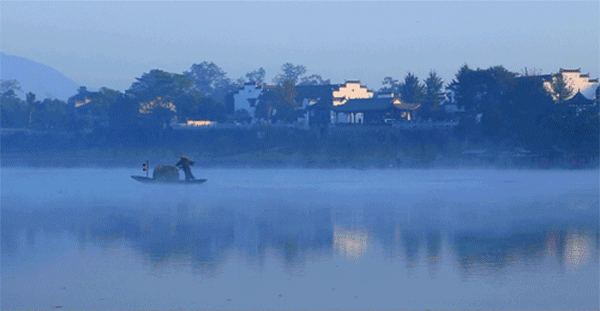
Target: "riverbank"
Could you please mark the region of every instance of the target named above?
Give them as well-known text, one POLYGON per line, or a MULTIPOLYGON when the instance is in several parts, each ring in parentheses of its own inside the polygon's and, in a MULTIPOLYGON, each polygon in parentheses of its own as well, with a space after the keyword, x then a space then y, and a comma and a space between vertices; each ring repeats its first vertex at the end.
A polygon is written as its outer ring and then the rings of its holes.
MULTIPOLYGON (((344 168, 349 168, 361 170, 372 169, 461 169, 472 168, 497 169, 598 169, 598 161, 581 165, 574 165, 569 162, 558 164, 546 165, 542 162, 523 161, 510 163, 500 159, 482 159, 470 157, 448 158, 441 156, 431 160, 415 159, 404 157, 332 157, 321 155, 315 155, 305 156, 298 153, 288 154, 276 151, 267 152, 250 152, 224 156, 218 156, 194 152, 184 153, 195 161, 194 168, 344 168)), ((173 165, 177 160, 177 154, 171 151, 157 150, 80 149, 74 150, 35 151, 25 152, 1 152, 0 163, 2 167, 62 167, 66 168, 85 167, 117 168, 122 167, 142 168, 142 164, 148 159, 151 170, 156 164, 173 165)))
POLYGON ((317 132, 258 127, 253 129, 233 130, 210 130, 198 132, 166 132, 156 137, 144 136, 137 140, 119 140, 108 134, 96 133, 83 136, 61 133, 13 133, 3 132, 0 153, 1 166, 64 167, 136 167, 148 159, 152 167, 157 164, 175 164, 178 154, 184 154, 194 159, 197 167, 304 168, 348 168, 365 169, 378 168, 507 168, 530 169, 573 169, 598 168, 598 159, 596 155, 561 150, 555 147, 528 150, 520 146, 498 145, 488 141, 472 139, 459 139, 447 131, 434 130, 417 132, 395 131, 389 127, 370 131, 334 132, 323 135, 317 132))

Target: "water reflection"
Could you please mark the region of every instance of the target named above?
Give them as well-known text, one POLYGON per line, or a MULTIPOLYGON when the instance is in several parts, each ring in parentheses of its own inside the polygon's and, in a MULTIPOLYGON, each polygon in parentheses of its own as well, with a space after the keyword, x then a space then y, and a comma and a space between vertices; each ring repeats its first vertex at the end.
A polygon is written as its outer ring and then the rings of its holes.
POLYGON ((566 247, 564 255, 565 255, 564 261, 565 261, 568 268, 575 269, 580 268, 585 265, 589 263, 591 256, 592 246, 593 242, 590 234, 583 234, 579 232, 575 233, 569 233, 566 238, 566 247))
POLYGON ((333 231, 334 241, 334 247, 337 253, 344 257, 357 261, 366 252, 368 245, 368 233, 364 223, 363 208, 340 207, 335 209, 334 216, 334 227, 333 231))
MULTIPOLYGON (((331 249, 333 241, 333 230, 330 210, 326 208, 312 208, 300 210, 289 206, 279 206, 274 208, 269 207, 262 210, 254 220, 255 224, 250 226, 256 226, 259 238, 259 249, 262 255, 267 247, 271 247, 279 254, 283 255, 284 264, 289 268, 300 268, 308 258, 315 259, 320 256, 329 256, 331 253, 331 249)), ((245 221, 251 221, 247 217, 245 221)))
POLYGON ((490 232, 457 232, 454 237, 454 247, 460 267, 465 274, 478 273, 484 273, 488 271, 500 272, 509 265, 518 261, 525 262, 541 260, 545 249, 546 234, 542 231, 529 231, 525 232, 515 229, 506 234, 502 234, 490 232))
MULTIPOLYGON (((459 229, 435 228, 423 225, 432 219, 438 224, 439 215, 425 217, 403 207, 382 207, 378 208, 350 206, 324 207, 318 205, 301 207, 289 205, 255 206, 258 212, 253 214, 235 206, 215 206, 197 205, 187 199, 175 204, 144 207, 129 203, 125 206, 105 205, 67 207, 53 205, 35 208, 26 212, 4 205, 2 211, 2 254, 21 253, 20 244, 34 251, 38 248, 40 239, 49 239, 48 233, 66 233, 74 237, 81 252, 92 246, 108 248, 125 243, 151 265, 161 265, 173 260, 190 263, 197 270, 211 273, 230 259, 232 253, 241 254, 249 267, 263 267, 270 252, 276 255, 292 274, 301 271, 306 263, 318 260, 329 260, 337 256, 359 262, 370 252, 393 263, 401 260, 410 271, 422 263, 427 266, 431 277, 435 275, 444 253, 443 245, 447 244, 452 257, 463 275, 483 274, 500 272, 515 264, 534 265, 550 260, 567 269, 580 269, 598 259, 598 225, 595 221, 585 220, 530 222, 489 229, 459 229)), ((466 214, 462 212, 455 217, 462 220, 466 214)), ((456 218, 447 220, 456 223, 456 218)))

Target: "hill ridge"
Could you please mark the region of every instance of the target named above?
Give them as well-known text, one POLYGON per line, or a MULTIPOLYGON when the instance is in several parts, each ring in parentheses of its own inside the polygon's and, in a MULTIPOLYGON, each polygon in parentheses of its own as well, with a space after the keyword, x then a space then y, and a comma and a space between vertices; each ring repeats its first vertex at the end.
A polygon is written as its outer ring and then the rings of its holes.
POLYGON ((24 99, 26 93, 31 92, 35 94, 37 99, 54 98, 66 101, 70 97, 76 94, 79 87, 79 84, 70 79, 54 68, 44 64, 30 60, 26 58, 7 54, 0 51, 0 79, 5 80, 17 79, 23 93, 17 92, 18 96, 24 99))

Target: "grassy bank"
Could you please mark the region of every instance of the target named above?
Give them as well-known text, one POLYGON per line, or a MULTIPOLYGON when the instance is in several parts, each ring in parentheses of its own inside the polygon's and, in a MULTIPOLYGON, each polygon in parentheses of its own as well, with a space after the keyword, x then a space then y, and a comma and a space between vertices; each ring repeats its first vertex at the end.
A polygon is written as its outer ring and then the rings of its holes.
POLYGON ((152 164, 175 164, 178 154, 184 154, 194 159, 197 167, 307 167, 398 168, 456 167, 527 167, 529 163, 505 163, 495 159, 465 157, 463 151, 471 149, 494 149, 499 147, 486 142, 455 138, 450 130, 403 131, 387 127, 366 131, 339 131, 331 130, 326 133, 293 129, 281 129, 270 127, 257 127, 250 129, 228 129, 185 131, 165 131, 158 133, 138 133, 122 137, 109 132, 96 132, 85 135, 62 133, 18 133, 2 134, 2 166, 26 165, 31 166, 138 166, 147 159, 152 164))

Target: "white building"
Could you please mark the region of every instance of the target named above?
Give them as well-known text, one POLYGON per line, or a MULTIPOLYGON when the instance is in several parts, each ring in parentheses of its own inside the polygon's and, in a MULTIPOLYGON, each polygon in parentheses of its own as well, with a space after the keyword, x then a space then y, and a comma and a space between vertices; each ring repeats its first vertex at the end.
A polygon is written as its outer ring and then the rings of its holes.
POLYGON ((541 76, 544 80, 544 86, 548 92, 552 94, 553 97, 556 101, 556 97, 552 89, 552 82, 558 75, 562 75, 563 79, 567 84, 573 91, 570 97, 565 100, 571 99, 574 96, 579 92, 587 98, 591 100, 595 100, 596 90, 599 86, 598 79, 590 79, 589 74, 581 74, 581 69, 569 70, 561 68, 557 74, 554 74, 541 76))
POLYGON ((446 87, 443 95, 443 99, 441 103, 441 106, 447 114, 451 114, 454 118, 455 114, 464 113, 465 111, 464 107, 458 107, 456 99, 457 95, 456 85, 457 84, 453 83, 446 87))
POLYGON ((239 90, 233 94, 234 104, 234 109, 237 110, 243 109, 248 111, 253 123, 254 123, 256 119, 255 117, 256 105, 258 104, 258 100, 259 96, 263 94, 263 87, 258 85, 254 83, 246 83, 243 88, 239 90))
POLYGON ((345 81, 345 83, 339 87, 339 89, 333 91, 333 105, 336 106, 345 104, 349 99, 365 99, 372 98, 374 94, 371 90, 370 92, 366 87, 361 86, 360 81, 345 81))

